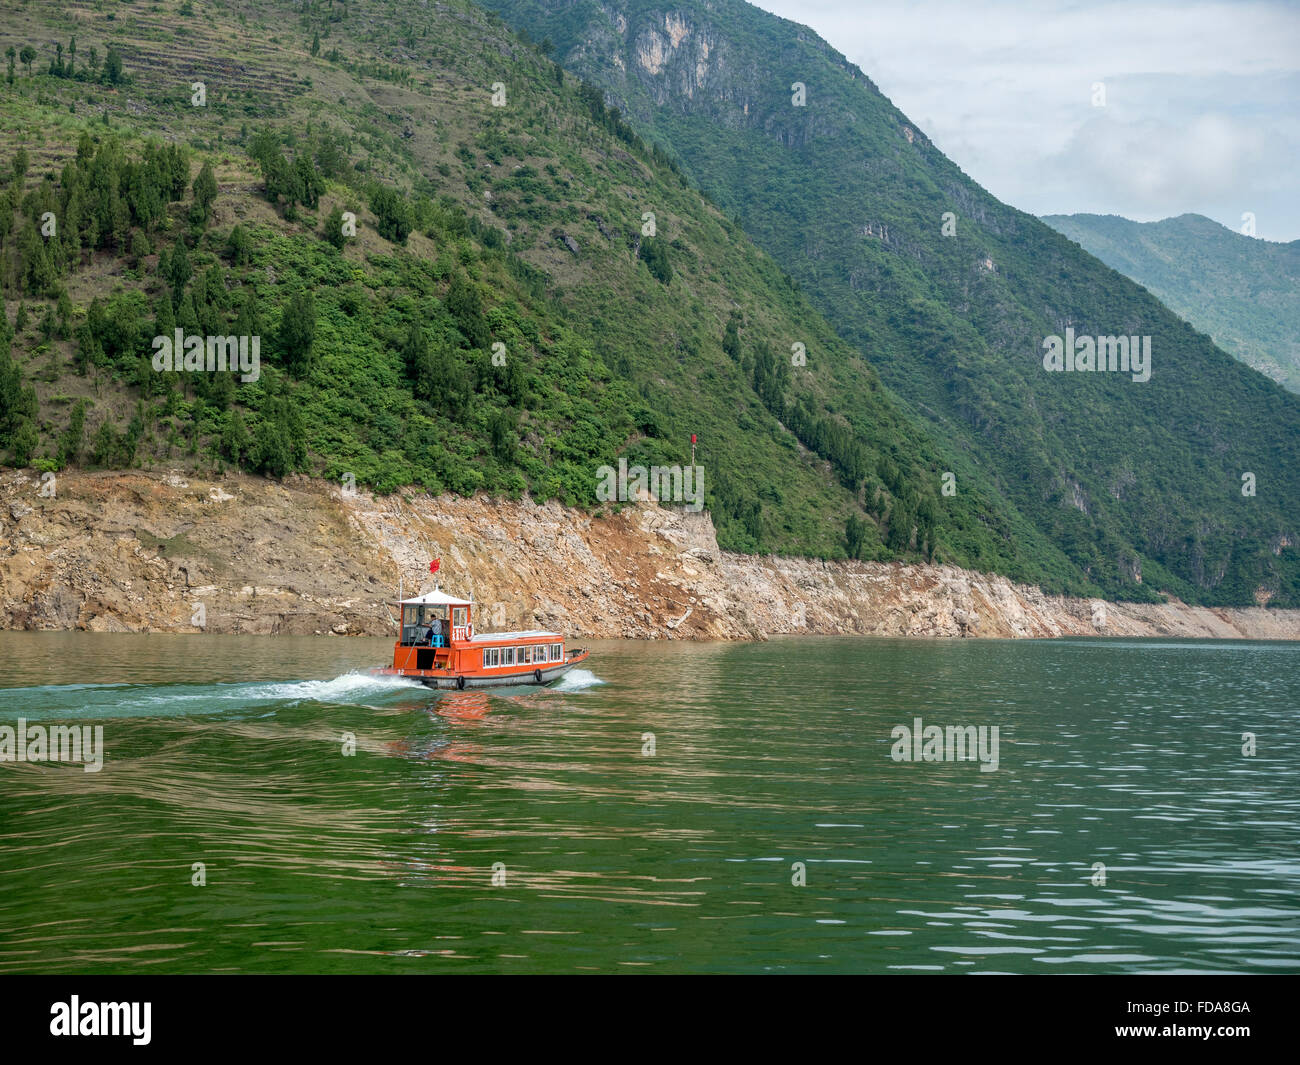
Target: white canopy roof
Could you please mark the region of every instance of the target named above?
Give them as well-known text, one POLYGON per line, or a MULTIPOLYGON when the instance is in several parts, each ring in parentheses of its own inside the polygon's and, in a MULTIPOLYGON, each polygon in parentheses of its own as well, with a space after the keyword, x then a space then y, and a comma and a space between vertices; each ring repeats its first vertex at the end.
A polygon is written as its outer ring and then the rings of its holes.
POLYGON ((472 605, 472 600, 469 600, 453 597, 436 589, 417 597, 394 601, 398 605, 409 605, 422 606, 437 605, 468 606, 472 605))

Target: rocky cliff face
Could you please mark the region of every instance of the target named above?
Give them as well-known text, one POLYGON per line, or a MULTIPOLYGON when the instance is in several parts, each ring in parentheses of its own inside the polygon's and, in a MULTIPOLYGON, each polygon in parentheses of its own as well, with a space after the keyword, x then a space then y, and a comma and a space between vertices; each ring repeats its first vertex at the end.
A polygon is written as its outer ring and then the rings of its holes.
POLYGON ((681 639, 759 639, 777 633, 1022 637, 1077 635, 1300 638, 1300 611, 1194 608, 1175 602, 1154 606, 1070 599, 952 567, 752 557, 719 552, 710 516, 641 503, 599 518, 552 503, 441 496, 346 494, 335 485, 303 478, 280 483, 240 475, 211 480, 171 473, 66 473, 44 481, 21 471, 0 473, 0 628, 385 635, 395 631, 387 600, 429 586, 428 560, 441 557, 444 588, 476 599, 478 628, 547 627, 575 636, 681 639))

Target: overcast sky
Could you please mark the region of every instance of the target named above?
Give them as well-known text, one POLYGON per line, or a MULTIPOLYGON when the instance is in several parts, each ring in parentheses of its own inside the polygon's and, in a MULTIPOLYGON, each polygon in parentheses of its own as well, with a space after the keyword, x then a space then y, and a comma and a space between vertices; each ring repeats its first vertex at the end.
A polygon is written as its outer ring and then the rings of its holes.
POLYGON ((1195 211, 1240 231, 1244 212, 1255 214, 1256 235, 1275 241, 1300 237, 1300 0, 1070 2, 990 0, 753 0, 759 7, 810 27, 854 63, 957 164, 1000 199, 1034 214, 1093 212, 1147 221, 1195 211), (1094 83, 1104 84, 1105 106, 1093 106, 1094 83))

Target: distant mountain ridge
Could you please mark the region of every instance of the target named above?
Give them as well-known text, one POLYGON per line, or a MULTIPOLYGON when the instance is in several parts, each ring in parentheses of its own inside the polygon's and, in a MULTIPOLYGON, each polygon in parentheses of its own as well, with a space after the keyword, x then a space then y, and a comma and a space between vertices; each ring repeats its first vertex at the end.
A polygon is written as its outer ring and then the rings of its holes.
POLYGON ((1300 240, 1284 243, 1261 240, 1244 235, 1203 216, 1191 213, 1145 224, 1114 215, 1081 214, 1044 216, 1042 220, 1112 267, 1144 286, 1183 318, 1212 337, 1224 350, 1293 392, 1300 392, 1300 240))

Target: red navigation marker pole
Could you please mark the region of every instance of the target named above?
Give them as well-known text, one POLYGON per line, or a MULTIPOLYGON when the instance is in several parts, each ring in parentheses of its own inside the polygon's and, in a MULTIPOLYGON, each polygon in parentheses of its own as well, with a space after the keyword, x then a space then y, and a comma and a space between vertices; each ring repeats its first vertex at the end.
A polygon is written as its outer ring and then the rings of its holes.
POLYGON ((691 436, 692 454, 691 465, 695 466, 695 447, 697 440, 697 435, 693 433, 691 436))

